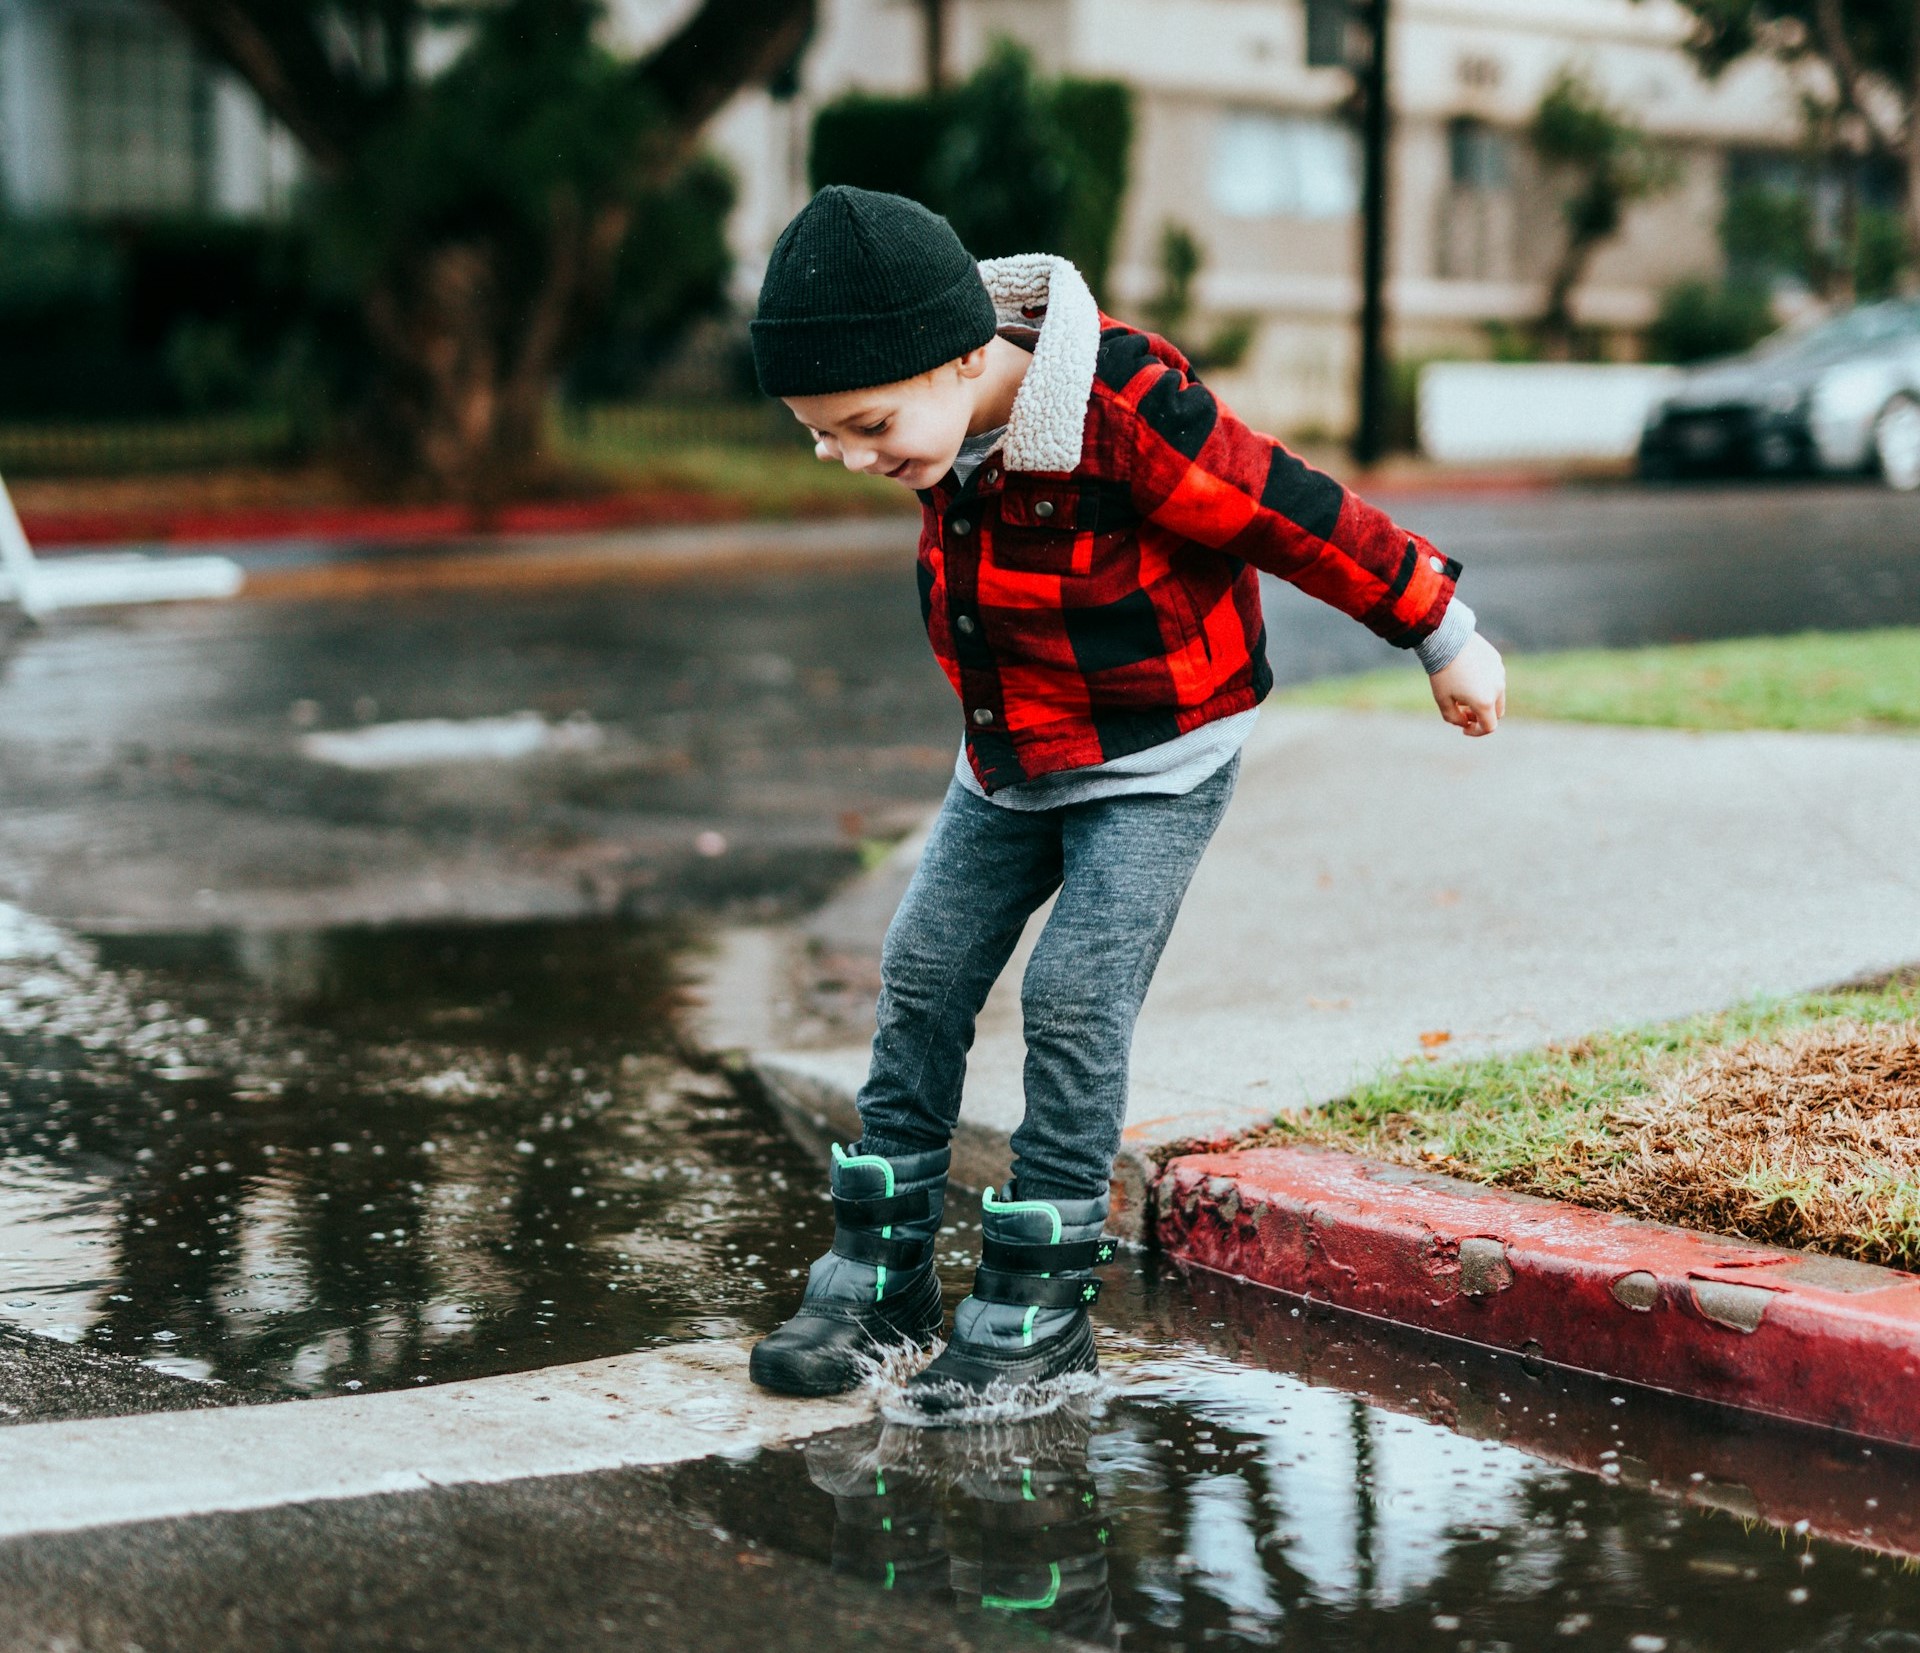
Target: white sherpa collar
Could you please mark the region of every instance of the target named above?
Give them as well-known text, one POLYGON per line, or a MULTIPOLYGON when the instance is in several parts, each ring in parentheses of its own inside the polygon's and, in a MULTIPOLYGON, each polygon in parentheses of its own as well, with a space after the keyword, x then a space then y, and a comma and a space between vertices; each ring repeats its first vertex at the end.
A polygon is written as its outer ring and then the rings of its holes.
POLYGON ((1091 394, 1100 337, 1100 312, 1087 283, 1069 259, 1053 255, 1031 254, 984 261, 978 266, 1001 326, 1038 326, 1038 339, 1030 365, 1014 401, 1002 454, 1007 471, 1064 473, 1074 470, 1080 461, 1087 404, 1091 394))

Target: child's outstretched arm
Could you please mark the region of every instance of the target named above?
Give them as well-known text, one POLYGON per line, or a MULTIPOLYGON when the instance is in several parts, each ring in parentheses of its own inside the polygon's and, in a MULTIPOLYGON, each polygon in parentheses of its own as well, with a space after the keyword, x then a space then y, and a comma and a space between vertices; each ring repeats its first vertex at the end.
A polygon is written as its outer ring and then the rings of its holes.
POLYGON ((1111 335, 1101 353, 1099 377, 1106 393, 1130 415, 1127 443, 1131 494, 1137 509, 1183 537, 1228 552, 1338 608, 1393 644, 1422 654, 1442 716, 1471 736, 1489 734, 1504 714, 1504 668, 1496 649, 1472 632, 1472 614, 1454 601, 1459 564, 1267 436, 1251 429, 1179 366, 1156 353, 1144 334, 1111 335), (1444 660, 1428 659, 1444 625, 1470 635, 1441 648, 1444 660))

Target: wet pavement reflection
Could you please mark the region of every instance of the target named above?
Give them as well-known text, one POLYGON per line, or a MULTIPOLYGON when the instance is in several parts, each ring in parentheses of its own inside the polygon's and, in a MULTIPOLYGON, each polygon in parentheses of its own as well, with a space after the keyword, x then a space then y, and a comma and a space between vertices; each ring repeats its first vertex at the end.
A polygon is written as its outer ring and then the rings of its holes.
POLYGON ((686 936, 670 927, 594 923, 400 928, 256 936, 108 938, 39 978, 49 1018, 0 1042, 0 1229, 0 1319, 254 1393, 304 1394, 447 1380, 611 1354, 687 1337, 736 1335, 771 1324, 770 1285, 801 1271, 831 1219, 812 1167, 767 1114, 679 1052, 673 1019, 686 936), (71 1019, 113 1035, 102 1049, 51 1017, 76 997, 86 1008, 71 1019))
POLYGON ((1833 1437, 1803 1434, 1317 1312, 1220 1280, 1139 1264, 1121 1271, 1115 1319, 1103 1341, 1108 1393, 1037 1419, 948 1431, 880 1422, 746 1462, 688 1465, 674 1477, 680 1496, 739 1533, 903 1596, 1026 1619, 1055 1632, 1112 1648, 1517 1649, 1588 1647, 1631 1650, 1920 1649, 1920 1592, 1907 1529, 1920 1485, 1920 1458, 1833 1437), (1728 1464, 1791 1463, 1787 1481, 1756 1489, 1729 1477, 1728 1464), (1869 1529, 1863 1545, 1830 1542, 1820 1529, 1842 1518, 1869 1529))
MULTIPOLYGON (((414 1385, 770 1327, 832 1224, 815 1169, 759 1102, 681 1047, 674 1020, 692 931, 601 922, 140 938, 48 943, 33 972, 1 972, 0 1317, 226 1387, 234 1400, 414 1385)), ((923 1431, 886 1422, 747 1458, 690 1463, 664 1476, 675 1517, 809 1563, 920 1609, 1018 1622, 1099 1647, 1521 1648, 1920 1650, 1920 1461, 1886 1448, 1785 1429, 1366 1325, 1137 1255, 1114 1263, 1101 1317, 1105 1390, 1041 1418, 970 1430, 923 1431)), ((964 1197, 940 1251, 950 1297, 964 1291, 975 1239, 964 1197)))

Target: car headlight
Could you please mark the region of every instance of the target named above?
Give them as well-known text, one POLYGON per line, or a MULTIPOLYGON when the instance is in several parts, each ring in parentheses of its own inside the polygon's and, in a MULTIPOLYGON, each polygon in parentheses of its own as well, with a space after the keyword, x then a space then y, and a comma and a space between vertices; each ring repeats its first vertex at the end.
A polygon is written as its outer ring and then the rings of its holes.
POLYGON ((1878 410, 1889 391, 1887 368, 1873 361, 1838 365, 1824 373, 1814 385, 1811 397, 1812 415, 1818 422, 1833 424, 1849 423, 1866 419, 1878 410))

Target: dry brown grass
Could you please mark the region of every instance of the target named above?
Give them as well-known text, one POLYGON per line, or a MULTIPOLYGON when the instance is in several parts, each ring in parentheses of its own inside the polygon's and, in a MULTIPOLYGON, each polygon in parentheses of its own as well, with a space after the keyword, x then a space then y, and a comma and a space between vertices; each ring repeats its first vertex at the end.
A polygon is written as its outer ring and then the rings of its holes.
POLYGON ((1715 1050, 1658 1081, 1653 1094, 1606 1111, 1597 1137, 1582 1133, 1534 1168, 1532 1186, 1592 1206, 1786 1246, 1813 1248, 1895 1265, 1913 1262, 1911 1234, 1920 1213, 1920 1024, 1875 1028, 1843 1023, 1715 1050))
POLYGON ((1861 989, 1585 1040, 1578 1044, 1460 1064, 1411 1064, 1321 1111, 1283 1117, 1256 1139, 1275 1143, 1315 1142, 1591 1207, 1759 1241, 1913 1269, 1920 1268, 1920 1018, 1914 981, 1902 977, 1861 989))

